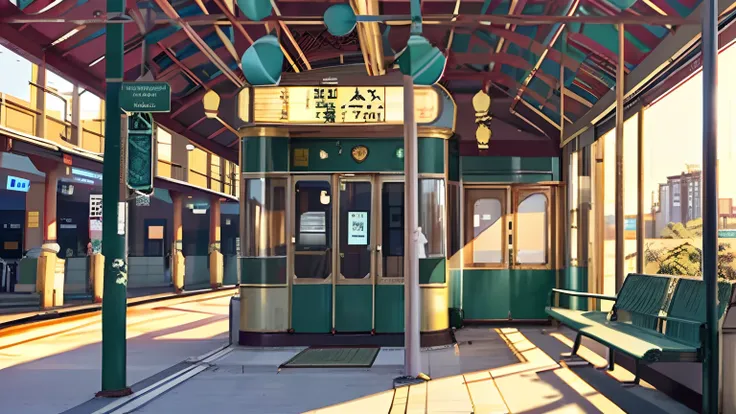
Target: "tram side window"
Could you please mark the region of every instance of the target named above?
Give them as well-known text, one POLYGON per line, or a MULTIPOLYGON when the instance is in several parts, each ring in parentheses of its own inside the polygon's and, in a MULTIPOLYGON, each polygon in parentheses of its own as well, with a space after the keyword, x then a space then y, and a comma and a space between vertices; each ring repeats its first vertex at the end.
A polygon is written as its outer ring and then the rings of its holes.
POLYGON ((427 241, 423 255, 420 246, 419 257, 444 256, 445 252, 444 213, 446 203, 445 186, 444 180, 440 179, 421 179, 419 193, 419 225, 427 241))
POLYGON ((547 212, 547 199, 545 195, 537 193, 530 195, 522 200, 519 204, 517 211, 516 250, 516 263, 521 264, 547 264, 547 236, 548 232, 547 227, 548 223, 547 212))
POLYGON ((245 180, 245 228, 244 255, 250 257, 286 256, 286 246, 285 205, 287 184, 285 179, 267 178, 245 180))
POLYGON ((473 207, 473 241, 472 246, 473 262, 477 264, 495 264, 502 263, 503 259, 503 215, 502 204, 498 199, 492 198, 484 198, 476 201, 473 207))

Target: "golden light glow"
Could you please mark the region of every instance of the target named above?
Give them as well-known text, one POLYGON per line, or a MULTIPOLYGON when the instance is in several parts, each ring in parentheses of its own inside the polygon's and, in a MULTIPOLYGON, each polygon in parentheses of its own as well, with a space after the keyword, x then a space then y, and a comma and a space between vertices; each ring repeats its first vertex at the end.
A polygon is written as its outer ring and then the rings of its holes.
POLYGON ((203 100, 205 115, 208 118, 216 118, 218 114, 218 111, 220 103, 220 96, 214 90, 210 90, 204 95, 203 100))
MULTIPOLYGON (((298 87, 262 87, 254 88, 254 112, 253 119, 255 123, 317 125, 357 125, 369 123, 382 124, 403 124, 403 87, 323 86, 300 86, 298 87)), ((426 124, 434 122, 439 116, 440 110, 439 94, 432 88, 415 88, 415 111, 418 124, 426 124)))

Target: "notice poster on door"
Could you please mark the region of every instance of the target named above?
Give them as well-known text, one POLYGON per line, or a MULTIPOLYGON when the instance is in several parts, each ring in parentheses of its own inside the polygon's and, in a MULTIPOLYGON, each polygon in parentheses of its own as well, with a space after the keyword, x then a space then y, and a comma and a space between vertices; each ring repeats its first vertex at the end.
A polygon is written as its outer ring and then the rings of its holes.
POLYGON ((368 245, 368 212, 348 212, 348 245, 368 245))

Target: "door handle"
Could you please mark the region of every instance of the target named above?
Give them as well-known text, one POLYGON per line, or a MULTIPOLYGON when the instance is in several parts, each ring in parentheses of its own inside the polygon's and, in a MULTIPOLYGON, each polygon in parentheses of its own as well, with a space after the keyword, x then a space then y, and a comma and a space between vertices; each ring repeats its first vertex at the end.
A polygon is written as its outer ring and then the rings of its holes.
POLYGON ((382 248, 382 247, 380 244, 376 246, 376 250, 377 252, 381 252, 382 248))

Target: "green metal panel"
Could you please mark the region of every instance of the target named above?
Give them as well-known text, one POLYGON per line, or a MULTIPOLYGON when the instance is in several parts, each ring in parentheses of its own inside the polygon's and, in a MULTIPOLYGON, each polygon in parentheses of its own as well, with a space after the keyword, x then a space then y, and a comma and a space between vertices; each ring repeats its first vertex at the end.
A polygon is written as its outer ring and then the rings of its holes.
POLYGON ((554 181, 551 174, 485 174, 463 175, 463 182, 468 183, 485 183, 489 182, 500 183, 507 183, 530 184, 547 181, 554 181))
MULTIPOLYGON (((345 139, 300 139, 291 141, 291 170, 302 172, 390 172, 404 172, 404 159, 397 156, 397 150, 403 150, 403 139, 397 138, 349 138, 345 139), (307 150, 308 166, 294 166, 294 150, 307 150), (361 163, 354 160, 350 152, 357 146, 365 146, 368 150, 368 155, 361 163), (326 154, 327 158, 320 157, 321 150, 326 154)), ((418 168, 420 173, 444 173, 444 139, 422 138, 419 142, 418 147, 421 155, 418 168)))
POLYGON ((37 271, 38 259, 26 257, 26 258, 21 259, 17 270, 18 274, 17 284, 25 284, 36 285, 37 271))
POLYGON ((545 308, 550 292, 555 286, 556 282, 556 270, 530 270, 512 269, 510 272, 510 291, 511 317, 516 320, 531 319, 547 319, 545 308))
MULTIPOLYGON (((466 319, 474 319, 478 320, 487 319, 507 319, 511 308, 509 291, 510 289, 510 272, 506 269, 491 270, 481 269, 465 269, 463 272, 463 307, 466 319)), ((544 311, 544 302, 541 307, 544 311)))
POLYGON ((330 333, 332 325, 332 284, 316 284, 312 285, 302 284, 298 284, 292 286, 292 327, 296 333, 330 333))
POLYGON ((445 283, 446 279, 446 259, 443 257, 434 258, 427 258, 419 259, 419 283, 422 284, 445 283))
POLYGON ((459 145, 459 141, 455 140, 450 140, 448 143, 448 177, 449 181, 460 181, 460 164, 459 145))
POLYGON ((382 285, 378 284, 376 288, 375 328, 377 333, 403 333, 404 329, 404 285, 382 285))
POLYGON ((449 279, 448 283, 449 293, 449 308, 460 308, 461 302, 461 291, 463 272, 459 269, 450 269, 449 272, 449 279))
MULTIPOLYGON (((577 267, 573 266, 565 269, 563 275, 562 288, 568 290, 584 292, 588 292, 588 267, 577 267)), ((585 298, 577 297, 573 297, 565 295, 560 295, 560 307, 576 310, 588 310, 588 300, 585 298)))
POLYGON ((461 174, 464 181, 471 182, 498 182, 521 183, 532 183, 542 181, 560 181, 559 157, 509 157, 495 156, 491 157, 477 156, 462 156, 461 174))
POLYGON ((373 285, 337 285, 335 295, 335 328, 337 332, 369 332, 372 328, 373 296, 373 285))
POLYGON ((265 172, 284 172, 288 170, 289 139, 281 137, 243 137, 241 143, 243 154, 243 162, 242 171, 246 173, 265 172))
POLYGON ((285 257, 242 257, 240 260, 240 284, 269 285, 282 285, 287 283, 287 262, 285 257))
POLYGON ((422 138, 418 139, 418 154, 421 154, 418 158, 418 169, 419 173, 433 173, 440 174, 444 173, 445 153, 445 140, 440 138, 422 138))

